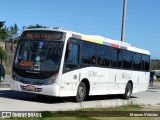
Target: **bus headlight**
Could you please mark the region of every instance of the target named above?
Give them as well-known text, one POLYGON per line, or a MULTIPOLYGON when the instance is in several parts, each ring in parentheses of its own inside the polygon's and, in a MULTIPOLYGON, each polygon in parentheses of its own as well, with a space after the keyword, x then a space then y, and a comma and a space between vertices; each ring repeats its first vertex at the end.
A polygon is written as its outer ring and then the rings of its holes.
POLYGON ((55 74, 55 76, 54 74, 48 82, 48 84, 52 84, 55 80, 57 78, 58 74, 55 74))

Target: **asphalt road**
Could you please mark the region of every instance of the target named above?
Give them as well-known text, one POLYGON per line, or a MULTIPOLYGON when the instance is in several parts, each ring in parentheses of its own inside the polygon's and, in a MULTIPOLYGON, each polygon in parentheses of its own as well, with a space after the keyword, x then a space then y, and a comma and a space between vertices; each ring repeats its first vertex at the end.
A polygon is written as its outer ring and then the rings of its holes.
POLYGON ((0 82, 0 87, 9 86, 10 82, 11 78, 12 80, 11 75, 5 75, 5 78, 3 82, 0 82))
POLYGON ((154 85, 154 86, 147 90, 147 91, 134 94, 133 94, 131 99, 127 100, 120 99, 115 96, 115 95, 95 96, 89 97, 88 99, 81 103, 76 103, 72 101, 72 98, 66 97, 68 98, 63 98, 47 97, 43 99, 38 98, 33 94, 28 94, 20 92, 13 91, 8 88, 0 88, 0 111, 56 111, 73 110, 83 108, 91 108, 95 107, 97 108, 108 107, 112 106, 112 107, 126 104, 131 103, 140 104, 144 104, 146 105, 160 107, 160 86, 158 85, 154 85))

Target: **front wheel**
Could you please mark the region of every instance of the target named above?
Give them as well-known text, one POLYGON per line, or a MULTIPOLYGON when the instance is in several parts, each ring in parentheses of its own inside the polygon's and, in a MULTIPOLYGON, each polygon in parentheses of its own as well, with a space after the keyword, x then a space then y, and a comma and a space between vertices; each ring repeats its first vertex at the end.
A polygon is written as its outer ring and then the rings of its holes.
POLYGON ((129 81, 129 83, 127 83, 125 90, 125 92, 122 96, 123 99, 129 99, 131 97, 132 91, 132 85, 129 81))
POLYGON ((84 99, 86 95, 86 85, 82 82, 81 82, 78 87, 76 97, 76 102, 82 102, 84 99))

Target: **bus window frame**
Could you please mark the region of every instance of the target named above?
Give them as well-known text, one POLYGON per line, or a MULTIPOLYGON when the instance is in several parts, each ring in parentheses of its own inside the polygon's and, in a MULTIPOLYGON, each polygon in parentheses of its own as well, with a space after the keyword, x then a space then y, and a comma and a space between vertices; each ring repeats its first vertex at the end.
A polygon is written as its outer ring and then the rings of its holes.
POLYGON ((71 37, 72 38, 69 38, 66 44, 65 54, 64 57, 63 69, 63 73, 64 73, 74 70, 79 69, 81 63, 80 59, 81 57, 81 53, 80 55, 81 51, 81 45, 79 44, 81 44, 79 40, 71 37), (69 51, 68 50, 68 46, 69 48, 68 44, 74 44, 78 46, 78 63, 74 64, 76 63, 67 63, 66 60, 66 54, 69 54, 66 52, 71 52, 69 51), (66 65, 73 67, 74 68, 68 69, 66 68, 66 65))

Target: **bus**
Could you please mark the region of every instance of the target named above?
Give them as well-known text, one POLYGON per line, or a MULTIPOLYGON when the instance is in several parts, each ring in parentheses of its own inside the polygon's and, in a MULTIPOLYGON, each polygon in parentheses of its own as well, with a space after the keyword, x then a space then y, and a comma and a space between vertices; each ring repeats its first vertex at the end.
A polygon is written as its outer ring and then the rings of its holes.
POLYGON ((58 28, 39 28, 37 29, 28 29, 23 32, 18 43, 13 63, 12 72, 12 78, 10 86, 12 90, 20 91, 29 93, 33 93, 39 96, 48 96, 63 97, 72 96, 76 102, 82 102, 87 96, 96 95, 104 95, 115 94, 119 95, 125 99, 129 99, 132 93, 140 92, 147 90, 149 84, 150 72, 150 52, 146 50, 140 49, 131 45, 127 43, 106 38, 101 36, 95 35, 87 35, 74 32, 58 28))

